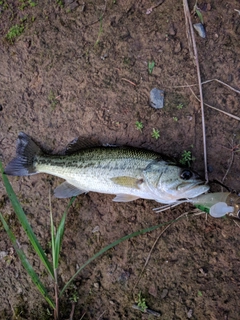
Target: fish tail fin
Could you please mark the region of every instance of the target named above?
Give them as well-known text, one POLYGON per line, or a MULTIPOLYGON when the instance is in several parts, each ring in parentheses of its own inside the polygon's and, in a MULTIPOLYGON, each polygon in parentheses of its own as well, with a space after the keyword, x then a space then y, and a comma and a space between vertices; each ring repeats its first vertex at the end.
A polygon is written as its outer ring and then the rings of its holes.
POLYGON ((19 176, 26 176, 30 175, 38 173, 37 172, 34 162, 35 162, 36 156, 42 153, 41 149, 37 146, 33 140, 26 134, 22 132, 20 132, 18 136, 16 151, 16 157, 12 160, 11 160, 7 166, 4 171, 4 173, 8 175, 19 176))

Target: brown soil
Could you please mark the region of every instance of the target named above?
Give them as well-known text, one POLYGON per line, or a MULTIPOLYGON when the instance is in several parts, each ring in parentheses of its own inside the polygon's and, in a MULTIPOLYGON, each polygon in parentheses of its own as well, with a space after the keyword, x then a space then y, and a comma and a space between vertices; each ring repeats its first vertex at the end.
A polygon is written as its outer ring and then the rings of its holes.
MULTIPOLYGON (((184 150, 191 150, 195 159, 193 166, 200 173, 204 172, 203 158, 201 116, 199 104, 188 88, 176 88, 175 86, 197 83, 196 68, 190 55, 185 29, 185 20, 181 1, 166 0, 147 15, 145 11, 159 1, 126 0, 66 1, 63 8, 55 1, 39 0, 34 8, 28 4, 21 10, 20 6, 25 2, 3 0, 0 5, 0 106, 0 157, 5 165, 14 156, 16 139, 19 132, 23 131, 30 135, 46 149, 55 152, 64 148, 67 143, 77 136, 97 136, 101 139, 113 143, 147 148, 179 158, 184 150), (149 91, 155 87, 165 90, 165 107, 159 111, 149 107, 149 91), (5 37, 11 27, 18 24, 25 26, 22 34, 11 43, 5 37), (153 127, 161 132, 157 141, 151 137, 153 127), (142 133, 135 128, 135 121, 142 121, 144 127, 142 133), (148 61, 155 61, 155 66, 151 75, 148 71, 148 61), (182 110, 176 107, 183 103, 182 110)), ((161 237, 154 248, 149 262, 141 278, 140 274, 152 245, 162 230, 158 230, 122 243, 93 262, 81 272, 74 283, 79 298, 76 306, 74 319, 130 319, 154 319, 154 317, 133 309, 134 298, 141 292, 149 308, 162 314, 161 319, 212 319, 238 320, 240 312, 239 296, 240 288, 239 272, 240 268, 239 226, 229 219, 216 219, 200 215, 174 223, 161 237)), ((68 214, 59 271, 59 281, 62 286, 86 260, 106 245, 123 236, 146 227, 169 221, 194 208, 187 204, 157 215, 151 209, 159 205, 145 199, 125 204, 111 202, 112 196, 91 193, 78 196, 68 214), (97 225, 99 232, 93 232, 97 225)), ((217 78, 236 88, 240 88, 240 28, 239 1, 199 1, 207 33, 206 40, 196 36, 202 80, 217 78)), ((25 272, 2 226, 0 230, 1 271, 0 286, 0 319, 53 319, 47 310, 47 305, 25 272)), ((240 125, 238 121, 206 107, 205 111, 208 158, 208 162, 211 169, 210 180, 222 180, 234 155, 225 183, 231 189, 239 192, 240 170, 238 152, 232 153, 232 149, 237 150, 240 143, 240 125)), ((37 175, 32 177, 10 178, 12 184, 43 247, 49 254, 50 229, 48 190, 59 185, 61 179, 45 175, 37 175)), ((0 202, 1 211, 10 224, 21 246, 27 254, 45 285, 53 292, 53 284, 46 274, 18 223, 1 181, 0 202)), ((240 95, 217 83, 212 82, 203 86, 205 102, 233 114, 239 115, 240 95)), ((58 222, 67 205, 68 200, 52 199, 53 211, 58 222)), ((66 295, 60 303, 61 319, 69 319, 71 304, 66 295)), ((211 184, 212 191, 221 190, 217 184, 211 184)), ((192 14, 192 22, 199 22, 197 17, 192 14)), ((195 1, 188 2, 192 10, 195 1)))

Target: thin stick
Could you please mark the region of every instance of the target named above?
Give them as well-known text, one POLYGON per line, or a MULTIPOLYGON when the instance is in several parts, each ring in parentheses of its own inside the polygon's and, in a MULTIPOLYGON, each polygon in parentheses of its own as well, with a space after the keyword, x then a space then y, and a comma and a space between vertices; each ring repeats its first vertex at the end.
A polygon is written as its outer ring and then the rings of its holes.
MULTIPOLYGON (((229 85, 222 81, 218 79, 209 79, 211 80, 207 80, 201 83, 203 85, 213 81, 215 81, 222 84, 223 85, 227 87, 233 91, 237 92, 235 93, 240 93, 240 90, 238 90, 229 85)), ((170 87, 172 88, 182 88, 196 86, 199 84, 190 84, 192 85, 189 85, 185 86, 187 85, 175 86, 170 87)))
POLYGON ((82 320, 86 313, 85 311, 84 313, 81 317, 80 320, 82 320))
POLYGON ((160 317, 161 315, 161 313, 155 311, 148 308, 143 311, 141 307, 140 308, 137 304, 133 304, 132 307, 134 309, 141 311, 150 315, 157 316, 155 317, 160 317))
POLYGON ((184 213, 175 219, 171 224, 167 225, 164 229, 159 235, 156 239, 149 253, 145 263, 141 271, 137 281, 135 285, 134 286, 133 291, 138 284, 147 265, 150 259, 152 252, 156 245, 162 235, 172 224, 185 215, 186 215, 190 212, 186 212, 184 213))
POLYGON ((100 320, 102 317, 106 312, 106 310, 102 312, 102 313, 97 320, 100 320))
POLYGON ((157 4, 147 9, 146 14, 150 14, 152 11, 152 10, 156 8, 164 2, 164 0, 161 0, 157 2, 157 4))
POLYGON ((232 148, 230 163, 229 164, 226 172, 221 182, 222 183, 223 183, 227 176, 231 167, 232 167, 233 162, 234 158, 234 146, 233 148, 234 144, 234 139, 232 139, 232 145, 230 142, 230 145, 232 148))
POLYGON ((205 127, 204 107, 201 80, 200 69, 196 44, 194 32, 192 25, 191 18, 188 5, 188 1, 187 0, 183 0, 184 11, 185 15, 187 31, 188 33, 190 28, 191 41, 193 48, 194 53, 194 57, 196 64, 197 70, 198 84, 199 86, 200 100, 202 115, 202 125, 203 139, 204 159, 205 172, 205 176, 206 184, 208 181, 207 160, 206 136, 205 127))
POLYGON ((121 78, 121 80, 128 82, 133 85, 136 86, 136 84, 125 78, 121 78))
POLYGON ((215 81, 222 84, 232 90, 236 92, 236 93, 240 93, 240 90, 238 90, 232 87, 224 82, 220 81, 222 80, 214 79, 209 79, 211 80, 207 80, 203 82, 202 83, 202 84, 206 84, 210 82, 215 81))
POLYGON ((73 319, 75 308, 76 303, 74 302, 72 302, 72 308, 69 320, 73 320, 73 319))
MULTIPOLYGON (((205 105, 213 109, 229 116, 230 117, 231 117, 239 121, 240 121, 240 118, 225 111, 219 109, 208 104, 204 102, 205 105)), ((189 88, 194 96, 199 102, 200 100, 196 95, 190 86, 189 87, 189 88)))
POLYGON ((233 220, 236 225, 240 228, 240 225, 234 220, 233 220))
POLYGON ((226 178, 226 177, 228 174, 231 167, 233 163, 234 155, 234 151, 232 151, 230 162, 226 172, 221 182, 223 183, 226 178))

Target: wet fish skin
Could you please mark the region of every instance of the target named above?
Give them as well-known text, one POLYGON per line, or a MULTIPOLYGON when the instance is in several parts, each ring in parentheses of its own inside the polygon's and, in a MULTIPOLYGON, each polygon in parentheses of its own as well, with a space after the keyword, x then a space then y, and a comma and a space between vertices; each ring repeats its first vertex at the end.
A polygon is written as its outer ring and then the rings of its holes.
POLYGON ((83 149, 68 155, 48 155, 42 152, 42 151, 29 136, 21 132, 18 137, 16 157, 9 163, 5 170, 6 174, 11 175, 24 176, 39 173, 45 173, 57 176, 67 180, 55 189, 55 196, 59 198, 65 198, 78 195, 90 191, 117 195, 113 200, 125 202, 134 200, 138 198, 151 199, 164 204, 172 204, 177 203, 179 199, 188 198, 193 198, 208 191, 209 187, 194 173, 190 170, 181 168, 171 161, 164 158, 159 154, 151 151, 138 149, 127 147, 92 147, 83 149))

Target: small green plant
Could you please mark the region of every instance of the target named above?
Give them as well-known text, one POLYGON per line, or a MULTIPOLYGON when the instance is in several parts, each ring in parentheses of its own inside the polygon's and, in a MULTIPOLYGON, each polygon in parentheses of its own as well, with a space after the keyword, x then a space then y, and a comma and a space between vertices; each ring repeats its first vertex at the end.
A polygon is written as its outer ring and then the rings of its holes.
POLYGON ((1 9, 0 14, 3 13, 4 10, 8 9, 8 4, 6 0, 3 0, 1 1, 0 2, 1 7, 2 5, 1 9))
POLYGON ((194 159, 192 156, 192 155, 191 151, 188 151, 184 150, 181 157, 180 162, 183 165, 188 165, 186 166, 190 167, 191 163, 194 159))
POLYGON ((183 104, 181 102, 178 106, 177 104, 177 109, 180 110, 183 108, 183 104))
POLYGON ((153 61, 148 61, 148 70, 149 74, 152 74, 155 64, 155 62, 153 61))
POLYGON ((135 122, 136 129, 142 132, 143 127, 144 127, 142 122, 138 121, 135 122))
POLYGON ((136 300, 137 304, 137 305, 142 312, 145 312, 148 307, 146 303, 146 299, 142 297, 141 291, 138 295, 137 302, 136 300))
POLYGON ((29 3, 30 7, 35 7, 37 5, 36 2, 32 1, 33 0, 28 0, 28 5, 29 3))
POLYGON ((64 2, 61 0, 56 0, 56 2, 62 9, 64 6, 64 2))
POLYGON ((200 297, 204 296, 203 295, 201 291, 198 291, 198 296, 200 297))
POLYGON ((48 99, 51 105, 52 109, 54 109, 59 101, 57 100, 56 96, 52 90, 50 90, 48 97, 48 99))
POLYGON ((94 46, 96 47, 99 43, 101 35, 103 31, 103 15, 101 15, 99 19, 100 23, 100 25, 97 39, 94 46))
POLYGON ((24 30, 24 26, 22 25, 18 25, 18 24, 16 25, 11 27, 8 32, 6 36, 6 39, 12 43, 16 40, 17 37, 21 35, 24 30))
POLYGON ((177 117, 173 117, 173 119, 176 123, 178 120, 178 118, 177 117))
POLYGON ((193 9, 194 14, 198 14, 197 15, 201 23, 204 24, 203 19, 202 13, 201 13, 200 9, 197 4, 197 0, 196 2, 193 9))
POLYGON ((152 138, 155 138, 157 140, 158 138, 159 140, 160 134, 159 130, 158 130, 154 128, 153 129, 152 134, 152 138))

